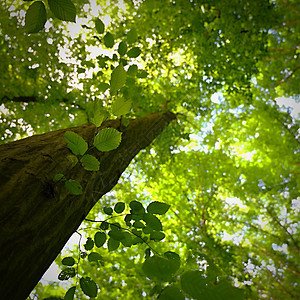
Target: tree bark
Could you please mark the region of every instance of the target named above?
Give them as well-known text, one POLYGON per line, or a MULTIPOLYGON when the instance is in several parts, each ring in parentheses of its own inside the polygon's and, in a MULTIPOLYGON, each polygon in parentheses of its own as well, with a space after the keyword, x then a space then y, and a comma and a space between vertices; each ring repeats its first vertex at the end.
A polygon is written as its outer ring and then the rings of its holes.
POLYGON ((0 182, 0 249, 1 254, 0 269, 0 299, 24 300, 28 296, 70 237, 76 230, 98 200, 114 187, 122 173, 140 150, 146 147, 161 133, 163 129, 171 120, 175 119, 175 115, 169 111, 162 114, 153 114, 145 118, 131 120, 127 127, 122 128, 120 120, 112 120, 104 122, 99 129, 90 123, 77 127, 56 131, 34 136, 0 146, 0 169, 1 173, 0 182), (111 127, 123 132, 121 143, 117 149, 107 152, 99 152, 95 148, 89 149, 87 153, 92 154, 100 160, 100 170, 96 172, 85 171, 78 163, 75 167, 67 157, 71 154, 64 139, 65 130, 72 130, 84 138, 91 147, 96 131, 107 127, 111 127), (83 194, 75 196, 69 193, 62 182, 54 183, 53 178, 56 173, 63 173, 66 177, 77 180, 83 186, 83 194))

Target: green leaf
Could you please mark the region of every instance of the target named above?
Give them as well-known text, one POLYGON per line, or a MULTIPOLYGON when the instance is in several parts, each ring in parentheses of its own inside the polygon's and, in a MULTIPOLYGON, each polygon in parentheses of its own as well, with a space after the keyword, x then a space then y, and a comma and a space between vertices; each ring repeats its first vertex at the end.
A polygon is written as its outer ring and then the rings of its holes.
POLYGON ((163 232, 159 231, 154 231, 150 233, 150 240, 159 241, 165 238, 165 234, 163 232))
POLYGON ((94 140, 94 146, 100 151, 109 151, 117 148, 119 145, 121 141, 121 137, 122 133, 113 128, 106 128, 104 129, 99 131, 94 140))
POLYGON ((178 265, 171 260, 155 255, 154 256, 147 258, 143 264, 142 269, 146 276, 151 279, 154 280, 162 281, 163 282, 167 282, 171 280, 174 274, 178 269, 178 265))
POLYGON ((111 76, 110 85, 110 91, 111 95, 117 94, 116 93, 117 91, 122 88, 126 81, 126 79, 127 75, 125 70, 124 69, 122 64, 119 64, 112 72, 111 76))
POLYGON ((148 75, 147 71, 143 70, 141 70, 137 73, 137 77, 140 78, 146 78, 148 75))
POLYGON ((91 155, 87 154, 85 154, 80 160, 84 169, 90 171, 98 171, 99 169, 100 163, 97 158, 91 155))
MULTIPOLYGON (((93 116, 91 119, 91 121, 97 126, 95 127, 99 127, 102 123, 104 121, 107 119, 108 119, 109 115, 108 111, 101 106, 103 105, 99 102, 101 101, 96 101, 93 106, 93 113, 92 111, 93 116)), ((108 83, 107 85, 106 83, 107 87, 109 87, 108 83)))
POLYGON ((119 203, 116 203, 114 207, 114 211, 119 214, 123 212, 125 209, 125 203, 121 202, 117 202, 119 203))
POLYGON ((64 135, 68 148, 76 155, 84 155, 88 148, 88 145, 84 139, 73 131, 66 131, 64 135))
POLYGON ((132 243, 132 237, 130 233, 128 232, 123 232, 123 237, 120 242, 124 245, 123 246, 127 247, 131 247, 132 243))
POLYGON ((50 9, 55 16, 56 17, 61 20, 75 22, 76 16, 76 9, 72 1, 68 0, 48 0, 48 2, 50 9))
POLYGON ((113 102, 111 107, 112 111, 112 112, 115 116, 119 117, 126 114, 130 112, 132 104, 132 102, 121 97, 119 97, 113 102))
POLYGON ((74 287, 69 288, 65 295, 63 299, 66 300, 73 300, 74 298, 76 287, 77 286, 72 286, 74 287))
POLYGON ((169 299, 176 300, 184 300, 185 298, 185 297, 179 289, 175 287, 169 286, 167 286, 162 292, 158 298, 160 300, 171 300, 169 299))
POLYGON ((105 26, 101 19, 97 18, 95 21, 95 27, 97 31, 99 34, 103 34, 104 32, 105 26))
POLYGON ((75 261, 73 257, 66 257, 62 259, 62 264, 68 266, 73 266, 75 263, 75 261))
POLYGON ((135 29, 131 29, 127 34, 127 42, 129 43, 133 43, 137 41, 137 33, 135 29))
POLYGON ((36 33, 43 29, 45 24, 47 20, 47 16, 45 7, 44 3, 40 1, 36 1, 30 5, 26 13, 25 18, 25 28, 28 33, 36 33))
POLYGON ((65 185, 68 189, 73 195, 78 195, 82 194, 82 186, 75 180, 70 179, 65 182, 65 185))
POLYGON ((118 46, 118 52, 120 55, 121 56, 125 55, 127 51, 127 46, 125 42, 120 42, 118 46))
POLYGON ((108 233, 108 235, 112 238, 117 241, 121 241, 124 237, 124 232, 122 230, 116 229, 115 228, 111 230, 108 233))
POLYGON ((58 278, 58 279, 62 281, 67 280, 70 278, 74 277, 76 275, 75 268, 71 267, 69 267, 64 269, 59 273, 58 278))
POLYGON ((81 278, 80 279, 80 286, 84 294, 92 298, 96 297, 97 296, 98 288, 97 284, 90 278, 88 277, 83 277, 81 278))
POLYGON ((103 258, 99 253, 95 252, 91 252, 88 256, 88 260, 91 264, 93 263, 97 263, 95 264, 99 265, 99 261, 102 262, 103 260, 103 258))
POLYGON ((162 224, 160 220, 155 216, 151 214, 147 213, 148 214, 145 214, 143 218, 148 226, 150 227, 154 230, 158 231, 162 231, 162 224))
POLYGON ((104 222, 101 222, 100 228, 103 230, 107 230, 109 228, 109 224, 107 222, 103 221, 104 222))
POLYGON ((134 47, 130 49, 127 54, 130 58, 137 58, 141 53, 141 52, 140 48, 136 47, 134 47))
POLYGON ((98 86, 99 90, 99 91, 104 92, 111 86, 107 83, 102 82, 98 84, 100 85, 98 86))
POLYGON ((103 209, 104 213, 108 215, 112 215, 113 213, 113 209, 110 207, 103 207, 103 209))
POLYGON ((142 228, 146 226, 140 221, 136 221, 133 223, 133 227, 138 228, 142 228))
POLYGON ((54 177, 54 181, 58 181, 62 179, 64 179, 64 175, 62 174, 56 174, 54 177))
POLYGON ((202 295, 202 291, 206 289, 206 285, 207 281, 202 275, 203 274, 199 271, 188 271, 181 275, 181 286, 184 292, 188 294, 192 297, 197 299, 198 298, 202 295))
POLYGON ((180 256, 176 253, 172 251, 168 251, 164 253, 164 256, 168 259, 174 261, 174 263, 178 265, 178 269, 179 268, 181 263, 180 256))
POLYGON ((113 35, 109 32, 107 32, 104 37, 103 40, 104 38, 104 43, 107 48, 112 48, 114 45, 114 39, 113 35))
POLYGON ((86 243, 84 244, 84 248, 88 251, 92 249, 94 246, 94 242, 92 238, 88 237, 86 243))
POLYGON ((133 212, 136 213, 141 214, 139 213, 144 213, 145 211, 144 207, 143 207, 142 203, 139 202, 135 200, 134 200, 130 202, 129 205, 133 212))
POLYGON ((94 239, 96 247, 100 248, 101 247, 103 246, 106 241, 106 234, 103 232, 96 232, 95 237, 94 235, 94 239))
POLYGON ((115 250, 119 247, 120 243, 120 241, 118 241, 112 238, 109 238, 107 246, 108 246, 108 250, 110 251, 114 251, 115 250))
POLYGON ((136 65, 132 65, 128 68, 127 73, 129 75, 135 75, 136 74, 138 70, 138 66, 136 65))
POLYGON ((162 202, 156 201, 154 201, 149 204, 147 208, 147 211, 152 214, 157 214, 162 215, 166 213, 170 207, 171 206, 167 204, 162 202))

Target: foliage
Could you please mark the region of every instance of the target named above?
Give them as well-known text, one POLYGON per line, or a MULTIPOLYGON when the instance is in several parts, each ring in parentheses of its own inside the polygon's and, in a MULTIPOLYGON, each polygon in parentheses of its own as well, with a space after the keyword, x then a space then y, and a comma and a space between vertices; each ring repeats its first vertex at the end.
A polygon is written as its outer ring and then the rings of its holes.
MULTIPOLYGON (((92 172, 101 172, 101 165, 89 150, 112 151, 119 146, 123 137, 120 131, 112 128, 101 129, 102 122, 109 118, 120 118, 120 126, 128 126, 128 119, 146 116, 153 112, 171 110, 177 114, 177 120, 169 125, 150 148, 145 149, 136 157, 112 192, 101 198, 78 230, 80 241, 63 259, 57 258, 56 262, 62 269, 57 279, 70 282, 68 287, 53 283, 49 286, 38 285, 32 293, 43 299, 54 297, 61 299, 141 299, 183 299, 187 297, 195 299, 262 299, 297 299, 299 295, 299 161, 299 116, 292 109, 278 104, 279 97, 292 97, 299 105, 299 7, 294 0, 257 1, 161 1, 157 0, 125 1, 123 6, 116 1, 45 1, 15 1, 14 6, 1 2, 0 68, 1 72, 1 134, 3 143, 41 133, 91 122, 98 128, 91 146, 73 131, 66 131, 65 140, 70 152, 69 160, 92 172)), ((83 193, 80 183, 62 174, 56 174, 54 182, 63 182, 71 194, 78 195, 83 193)))

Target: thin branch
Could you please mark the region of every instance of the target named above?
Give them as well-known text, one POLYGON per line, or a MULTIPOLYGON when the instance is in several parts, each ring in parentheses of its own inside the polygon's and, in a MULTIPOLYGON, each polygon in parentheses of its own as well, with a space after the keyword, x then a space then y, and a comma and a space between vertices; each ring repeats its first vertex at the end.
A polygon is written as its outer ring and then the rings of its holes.
POLYGON ((297 70, 300 69, 300 63, 299 65, 295 67, 289 75, 281 80, 280 82, 275 85, 276 86, 277 86, 285 82, 294 75, 297 70))

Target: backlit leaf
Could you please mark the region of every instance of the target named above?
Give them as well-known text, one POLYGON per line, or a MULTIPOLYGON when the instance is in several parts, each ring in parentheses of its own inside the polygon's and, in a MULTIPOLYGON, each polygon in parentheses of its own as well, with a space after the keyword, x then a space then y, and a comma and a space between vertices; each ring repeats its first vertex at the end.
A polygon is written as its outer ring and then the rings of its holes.
POLYGON ((62 259, 62 264, 68 266, 73 266, 75 263, 75 261, 73 257, 66 257, 62 259))
POLYGON ((74 132, 72 131, 66 131, 64 135, 64 137, 70 150, 76 155, 84 155, 88 148, 88 145, 83 138, 74 132))
POLYGON ((122 64, 119 64, 112 72, 111 76, 110 85, 110 92, 112 95, 116 94, 117 91, 122 88, 126 81, 126 77, 127 75, 122 64))
POLYGON ((58 278, 58 279, 63 281, 73 277, 76 275, 75 268, 73 267, 69 267, 64 269, 59 273, 58 278))
POLYGON ((162 230, 162 224, 160 220, 155 216, 151 214, 147 213, 148 214, 145 214, 143 218, 145 221, 147 225, 148 226, 152 228, 153 230, 160 231, 162 230))
POLYGON ((94 146, 100 151, 109 151, 117 148, 119 145, 121 141, 121 137, 122 133, 113 128, 106 128, 104 129, 99 131, 94 140, 94 146))
POLYGON ((135 48, 131 48, 128 52, 127 55, 131 58, 135 58, 139 56, 141 53, 141 52, 140 48, 136 47, 133 47, 135 48))
POLYGON ((113 102, 111 107, 112 111, 112 112, 115 116, 120 117, 121 115, 125 115, 125 114, 129 113, 132 105, 132 102, 121 97, 118 98, 114 100, 116 101, 113 102))
POLYGON ((63 299, 66 300, 73 300, 74 298, 76 287, 77 286, 72 286, 74 287, 69 288, 65 295, 63 299))
POLYGON ((127 51, 127 46, 125 42, 120 42, 118 46, 118 52, 120 55, 121 56, 125 55, 127 51))
POLYGON ((98 33, 101 34, 104 32, 105 26, 101 19, 97 18, 95 21, 95 27, 98 33))
POLYGON ((127 39, 128 43, 133 43, 137 41, 137 33, 135 29, 131 29, 127 34, 127 39))
POLYGON ((162 215, 166 213, 170 207, 171 206, 167 204, 162 202, 156 201, 154 201, 149 204, 147 208, 147 211, 152 214, 157 214, 162 215))
POLYGON ((101 247, 102 247, 106 240, 106 234, 103 232, 96 232, 95 237, 94 235, 94 239, 96 247, 100 248, 101 247))
POLYGON ((113 35, 109 32, 107 32, 104 37, 103 40, 104 38, 104 43, 107 48, 112 48, 114 45, 114 39, 113 35))
POLYGON ((76 9, 72 1, 70 0, 48 0, 48 2, 50 9, 55 16, 56 17, 61 20, 75 22, 76 14, 76 9))
POLYGON ((184 300, 185 298, 185 297, 179 289, 175 287, 169 286, 167 286, 162 292, 159 296, 158 299, 161 300, 171 300, 169 299, 176 300, 184 300))
POLYGON ((114 207, 114 211, 119 214, 123 212, 125 208, 125 203, 121 202, 118 202, 114 207))
POLYGON ((120 241, 118 241, 112 238, 109 238, 107 246, 108 246, 108 250, 110 251, 114 251, 115 250, 119 247, 120 243, 120 241))
POLYGON ((85 169, 89 171, 98 171, 99 169, 100 163, 97 158, 91 155, 87 154, 85 154, 80 160, 83 167, 85 169))
POLYGON ((89 237, 88 236, 86 243, 84 244, 84 248, 88 251, 92 249, 94 246, 94 241, 89 237))
POLYGON ((97 284, 90 278, 88 277, 83 277, 81 278, 80 279, 80 286, 84 294, 92 298, 96 297, 97 296, 98 288, 97 284))
POLYGON ((32 3, 27 10, 25 17, 25 28, 28 33, 36 33, 43 29, 45 24, 47 20, 47 16, 45 7, 44 3, 40 1, 35 1, 37 2, 32 3))

